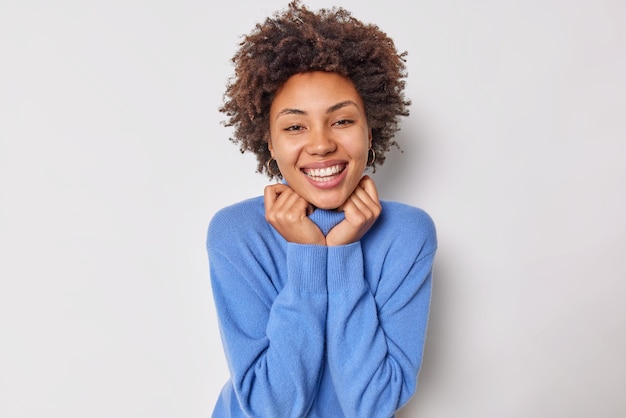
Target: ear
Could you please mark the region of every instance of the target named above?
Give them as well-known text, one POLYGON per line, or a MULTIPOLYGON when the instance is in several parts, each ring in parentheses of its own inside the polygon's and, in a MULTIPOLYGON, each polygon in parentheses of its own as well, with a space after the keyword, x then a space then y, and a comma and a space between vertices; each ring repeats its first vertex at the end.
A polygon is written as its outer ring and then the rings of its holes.
POLYGON ((368 140, 368 148, 371 148, 372 146, 372 138, 373 140, 372 129, 370 128, 367 130, 369 131, 368 140))
POLYGON ((274 155, 274 151, 271 138, 269 134, 268 134, 266 138, 266 142, 269 150, 272 157, 273 159, 274 155))

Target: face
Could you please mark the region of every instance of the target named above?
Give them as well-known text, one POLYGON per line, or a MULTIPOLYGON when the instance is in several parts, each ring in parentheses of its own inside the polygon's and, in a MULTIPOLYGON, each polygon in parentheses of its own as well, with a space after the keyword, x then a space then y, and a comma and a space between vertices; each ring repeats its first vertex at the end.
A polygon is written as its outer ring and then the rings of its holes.
POLYGON ((269 149, 288 185, 300 196, 314 206, 323 209, 335 209, 341 206, 357 187, 366 166, 371 137, 363 103, 352 82, 347 78, 335 73, 325 72, 311 72, 293 75, 278 91, 270 107, 270 136, 268 142, 269 149))

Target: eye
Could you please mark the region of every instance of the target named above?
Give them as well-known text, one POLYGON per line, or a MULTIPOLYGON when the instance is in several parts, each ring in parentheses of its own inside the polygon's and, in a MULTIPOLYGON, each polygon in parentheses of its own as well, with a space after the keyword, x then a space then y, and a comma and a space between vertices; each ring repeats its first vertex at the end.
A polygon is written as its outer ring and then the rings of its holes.
POLYGON ((284 129, 285 131, 296 132, 301 130, 304 128, 300 125, 293 125, 289 126, 284 129))
POLYGON ((349 119, 341 119, 333 123, 333 126, 346 126, 351 124, 355 122, 354 121, 349 119))

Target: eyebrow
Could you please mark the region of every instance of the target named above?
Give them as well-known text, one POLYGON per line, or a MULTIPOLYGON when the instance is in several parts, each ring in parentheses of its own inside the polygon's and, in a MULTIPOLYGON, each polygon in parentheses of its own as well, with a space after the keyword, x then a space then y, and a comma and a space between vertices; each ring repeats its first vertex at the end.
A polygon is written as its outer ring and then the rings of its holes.
MULTIPOLYGON (((326 111, 327 114, 334 112, 342 108, 352 105, 358 108, 357 104, 351 100, 346 100, 341 102, 340 102, 329 107, 326 111)), ((298 115, 305 115, 308 113, 303 110, 294 108, 284 108, 277 114, 276 118, 283 115, 293 114, 298 115)))

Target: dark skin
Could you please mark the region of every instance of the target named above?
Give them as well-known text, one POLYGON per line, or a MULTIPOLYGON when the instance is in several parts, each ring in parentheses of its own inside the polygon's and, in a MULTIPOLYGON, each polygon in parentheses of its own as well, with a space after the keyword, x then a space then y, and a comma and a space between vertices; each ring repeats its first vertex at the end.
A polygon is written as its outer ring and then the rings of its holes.
POLYGON ((349 198, 336 210, 345 212, 345 219, 330 230, 327 236, 306 216, 316 209, 311 204, 302 198, 286 184, 278 184, 267 186, 264 192, 264 199, 266 211, 265 215, 266 219, 287 241, 302 244, 310 244, 332 246, 344 245, 359 241, 375 222, 381 211, 381 206, 374 182, 367 174, 361 180, 349 198))
POLYGON ((271 106, 268 139, 268 147, 287 183, 267 186, 264 193, 265 213, 266 220, 288 241, 294 243, 333 246, 346 245, 360 240, 375 222, 382 210, 374 180, 363 174, 372 140, 372 135, 362 101, 351 80, 338 74, 325 72, 311 72, 292 76, 278 91, 271 106), (317 208, 344 212, 346 218, 329 231, 326 237, 308 216, 317 208))

